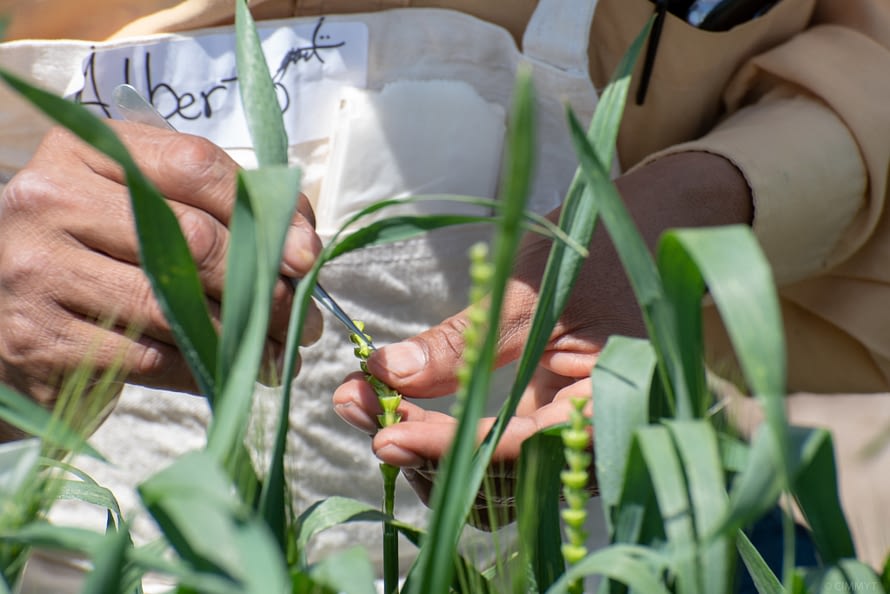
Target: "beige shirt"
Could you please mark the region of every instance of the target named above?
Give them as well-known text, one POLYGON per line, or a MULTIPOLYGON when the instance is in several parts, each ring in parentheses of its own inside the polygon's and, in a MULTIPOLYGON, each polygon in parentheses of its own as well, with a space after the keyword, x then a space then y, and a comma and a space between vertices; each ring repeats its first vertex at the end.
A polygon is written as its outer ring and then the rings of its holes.
MULTIPOLYGON (((618 143, 622 165, 629 168, 661 151, 702 150, 719 153, 733 161, 746 175, 755 200, 755 228, 779 281, 789 349, 789 381, 791 390, 868 392, 890 389, 890 315, 885 313, 890 297, 890 270, 885 255, 890 249, 890 221, 885 213, 890 155, 890 4, 886 0, 783 0, 766 15, 724 33, 705 33, 669 15, 664 30, 646 103, 628 106, 618 143)), ((141 34, 192 29, 232 22, 233 3, 229 0, 86 0, 76 3, 60 0, 0 0, 0 12, 12 13, 7 39, 38 38, 107 39, 141 34)), ((475 2, 468 0, 260 0, 250 3, 258 18, 366 11, 408 6, 454 8, 504 26, 519 40, 535 1, 475 2)), ((653 12, 648 0, 601 0, 595 16, 590 45, 590 72, 595 85, 601 88, 634 35, 653 12)), ((715 324, 710 325, 717 366, 728 351, 715 324)))

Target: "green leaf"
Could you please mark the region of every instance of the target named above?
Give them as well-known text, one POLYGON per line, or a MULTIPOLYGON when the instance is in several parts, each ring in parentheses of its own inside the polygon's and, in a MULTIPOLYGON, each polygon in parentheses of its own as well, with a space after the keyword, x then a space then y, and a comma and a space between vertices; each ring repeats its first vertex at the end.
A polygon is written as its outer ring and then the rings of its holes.
MULTIPOLYGON (((827 563, 856 556, 852 538, 845 520, 837 491, 832 442, 829 433, 822 429, 789 427, 791 461, 790 466, 794 495, 811 525, 813 538, 822 559, 827 563)), ((782 489, 782 472, 776 454, 775 434, 763 426, 756 432, 751 446, 747 465, 734 481, 731 492, 730 507, 726 518, 718 529, 724 531, 735 530, 755 520, 775 505, 782 489)))
POLYGON ((667 565, 667 560, 651 548, 628 545, 613 545, 592 553, 567 570, 560 580, 547 590, 547 594, 560 594, 569 592, 569 586, 573 581, 589 575, 600 575, 629 586, 633 591, 650 594, 668 594, 668 590, 660 579, 667 565))
POLYGON ((718 436, 723 468, 730 473, 738 473, 748 466, 750 454, 750 448, 749 444, 737 438, 721 432, 718 436))
POLYGON ((732 541, 729 535, 723 535, 715 539, 709 538, 720 525, 728 508, 728 497, 725 487, 725 478, 721 464, 717 434, 709 421, 665 421, 681 459, 682 470, 685 474, 698 543, 698 567, 703 591, 708 593, 729 592, 732 586, 729 576, 733 575, 732 541))
POLYGON ((685 378, 690 390, 692 415, 696 418, 703 418, 712 404, 707 386, 704 368, 704 344, 702 326, 702 299, 704 292, 704 280, 694 260, 682 249, 674 249, 678 243, 662 240, 657 251, 657 264, 666 296, 672 305, 676 318, 677 341, 682 347, 679 352, 685 378))
POLYGON ((129 188, 140 248, 141 263, 175 339, 202 393, 212 398, 215 393, 213 371, 216 367, 217 336, 211 322, 202 286, 187 244, 174 214, 162 196, 141 173, 121 142, 106 124, 82 107, 33 86, 6 71, 0 70, 0 77, 48 116, 121 165, 129 188))
POLYGON ((454 215, 439 215, 413 216, 405 215, 392 217, 374 222, 355 231, 333 245, 332 249, 325 255, 331 260, 347 252, 360 248, 406 240, 443 227, 476 223, 482 223, 491 224, 494 220, 488 216, 454 215))
POLYGON ((677 322, 673 309, 665 294, 654 262, 643 239, 628 212, 616 188, 609 178, 609 172, 584 134, 573 114, 569 113, 569 124, 573 143, 577 152, 583 173, 593 193, 594 199, 643 314, 643 318, 659 362, 657 367, 663 387, 670 401, 675 403, 677 418, 689 419, 694 417, 693 402, 687 381, 676 328, 677 322))
POLYGON ((316 584, 329 589, 334 592, 346 594, 376 594, 374 568, 365 549, 353 547, 329 555, 309 568, 309 575, 316 584))
POLYGON ((39 438, 48 445, 57 447, 65 450, 83 453, 100 460, 104 460, 101 454, 86 442, 85 438, 70 428, 57 416, 42 407, 29 398, 0 383, 0 420, 18 428, 28 434, 39 438))
POLYGON ((253 145, 260 166, 286 165, 288 141, 283 121, 282 111, 278 102, 274 86, 257 31, 246 0, 236 0, 235 13, 236 39, 236 65, 241 99, 253 145))
POLYGON ((778 299, 770 267, 750 228, 746 226, 736 226, 677 230, 666 233, 660 242, 659 253, 665 251, 665 260, 682 259, 684 254, 695 263, 721 316, 748 384, 763 403, 768 425, 775 435, 780 448, 777 452, 784 469, 788 470, 787 421, 784 409, 785 381, 785 345, 778 299))
POLYGON ((197 570, 223 574, 241 582, 245 592, 283 592, 287 581, 284 561, 277 543, 265 524, 257 518, 234 495, 232 486, 215 459, 207 452, 195 451, 178 458, 174 463, 139 486, 139 492, 146 507, 158 523, 165 536, 177 552, 197 570))
MULTIPOLYGON (((853 539, 845 519, 839 496, 832 438, 829 431, 822 429, 804 430, 803 446, 800 450, 800 460, 793 484, 793 493, 808 524, 821 561, 827 565, 837 564, 843 559, 856 557, 853 539)), ((792 434, 799 434, 801 430, 793 430, 792 434)))
POLYGON ((91 557, 99 550, 106 537, 102 534, 87 529, 53 525, 45 521, 35 521, 17 529, 0 532, 0 540, 8 542, 14 542, 45 549, 75 552, 91 557))
POLYGON ((128 530, 122 526, 118 530, 107 533, 92 558, 93 568, 87 576, 85 580, 81 591, 85 594, 91 594, 99 592, 124 592, 126 555, 127 549, 132 545, 128 530))
MULTIPOLYGON (((503 432, 534 372, 556 323, 565 307, 586 255, 576 251, 567 250, 563 244, 556 243, 551 249, 538 293, 538 299, 525 347, 518 363, 518 372, 509 396, 484 444, 480 461, 487 459, 503 432)), ((601 97, 591 123, 588 136, 605 163, 612 163, 615 153, 615 144, 634 65, 646 38, 648 26, 635 40, 622 60, 601 97)), ((592 190, 579 170, 572 181, 561 208, 559 226, 573 241, 582 246, 589 246, 599 212, 593 200, 592 190)))
POLYGON ((113 515, 115 525, 119 527, 123 526, 123 519, 119 505, 113 493, 108 489, 97 484, 76 480, 66 480, 58 479, 53 486, 58 488, 57 498, 61 500, 76 500, 91 504, 107 510, 113 515))
POLYGON ((431 496, 432 516, 430 520, 428 540, 437 546, 422 546, 417 562, 418 568, 417 579, 411 583, 412 591, 425 593, 446 592, 453 576, 456 545, 490 458, 489 452, 474 460, 477 425, 484 412, 491 381, 490 370, 494 363, 500 315, 507 281, 519 243, 520 228, 533 169, 534 125, 533 110, 534 98, 530 72, 522 71, 518 76, 508 132, 507 151, 502 179, 501 194, 504 207, 492 248, 492 262, 495 273, 492 281, 487 324, 488 328, 476 367, 477 373, 472 374, 466 387, 465 403, 451 448, 439 467, 439 476, 431 496))
MULTIPOLYGON (((347 229, 351 229, 364 218, 371 214, 390 207, 413 203, 432 202, 450 202, 483 207, 494 211, 496 218, 505 205, 500 200, 488 198, 448 194, 434 194, 403 197, 375 202, 350 216, 333 237, 324 255, 328 259, 332 259, 346 252, 362 247, 411 238, 427 231, 456 224, 481 223, 491 224, 495 219, 490 216, 456 215, 445 214, 390 217, 364 225, 343 237, 347 229), (366 234, 369 239, 361 239, 366 234)), ((587 257, 589 253, 587 248, 570 236, 560 227, 544 216, 526 210, 523 214, 525 228, 562 243, 581 257, 587 257)))
POLYGON ((637 430, 635 439, 651 479, 672 557, 672 569, 676 573, 680 591, 691 593, 703 591, 696 569, 695 554, 697 546, 697 540, 693 519, 693 511, 679 456, 671 440, 671 436, 667 428, 662 426, 647 426, 637 430))
POLYGON ((665 529, 658 506, 654 485, 641 449, 635 437, 631 442, 624 471, 624 478, 619 504, 614 507, 612 522, 612 543, 635 543, 655 547, 661 546, 666 540, 665 529))
MULTIPOLYGON (((523 587, 518 589, 525 592, 546 590, 564 571, 564 562, 560 549, 561 542, 559 510, 560 484, 560 473, 565 466, 564 447, 559 434, 537 433, 522 444, 517 475, 516 505, 520 550, 524 566, 528 567, 534 580, 534 589, 523 587)), ((520 580, 528 577, 520 574, 520 580)))
POLYGON ((781 477, 776 458, 777 446, 774 433, 762 426, 755 432, 748 455, 747 465, 734 479, 730 493, 730 509, 720 530, 725 532, 734 531, 754 521, 776 505, 782 489, 781 477))
POLYGON ((744 532, 740 530, 737 534, 737 549, 745 565, 759 594, 785 594, 785 590, 780 582, 758 551, 744 532))
POLYGON ((41 440, 35 439, 19 440, 0 444, 0 501, 13 496, 26 485, 28 480, 34 476, 40 453, 41 440))
POLYGON ((170 466, 151 477, 139 486, 138 490, 145 506, 159 524, 162 531, 176 551, 199 570, 223 570, 238 566, 240 555, 235 542, 236 523, 247 521, 248 512, 232 493, 231 485, 221 470, 217 461, 204 451, 194 451, 177 458, 170 466))
POLYGON ((833 565, 823 568, 804 570, 804 581, 806 585, 807 592, 811 594, 831 594, 839 592, 850 592, 854 593, 867 592, 882 592, 883 588, 880 578, 870 567, 859 561, 851 559, 844 559, 833 565))
POLYGON ((245 428, 244 420, 248 415, 266 339, 274 284, 278 278, 279 265, 285 237, 296 206, 299 189, 299 170, 282 167, 239 172, 238 190, 232 224, 232 243, 240 248, 231 251, 228 262, 233 270, 233 277, 226 280, 226 292, 231 289, 233 304, 229 308, 227 295, 223 303, 224 336, 221 342, 219 385, 221 393, 208 434, 208 449, 221 460, 232 455, 241 444, 245 428), (237 263, 242 250, 253 255, 246 260, 256 265, 249 270, 237 263))
POLYGON ((655 355, 648 341, 617 336, 613 336, 608 340, 592 372, 594 406, 593 425, 596 438, 596 474, 603 508, 610 534, 613 534, 612 517, 621 497, 627 459, 635 429, 646 424, 649 416, 648 403, 655 366, 655 355))
POLYGON ((143 573, 152 572, 167 576, 173 579, 178 586, 178 592, 195 592, 219 594, 243 594, 244 589, 241 585, 222 575, 195 571, 179 559, 169 555, 169 548, 162 538, 153 543, 145 546, 128 550, 128 557, 132 567, 137 569, 143 573))
POLYGON ((334 496, 317 502, 305 510, 299 517, 296 524, 296 544, 301 556, 301 564, 306 565, 305 552, 308 544, 312 537, 325 530, 341 524, 353 522, 387 522, 393 525, 412 542, 417 544, 422 534, 418 529, 394 520, 377 509, 363 502, 350 498, 334 496))

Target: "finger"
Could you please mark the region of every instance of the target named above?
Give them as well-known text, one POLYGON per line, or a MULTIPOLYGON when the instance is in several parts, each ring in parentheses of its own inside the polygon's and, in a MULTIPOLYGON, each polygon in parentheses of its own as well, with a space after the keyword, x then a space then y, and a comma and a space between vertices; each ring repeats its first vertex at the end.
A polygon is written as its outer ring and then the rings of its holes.
POLYGON ((558 391, 577 381, 572 378, 558 374, 544 367, 538 367, 535 371, 518 404, 515 413, 518 416, 530 415, 553 400, 558 391))
MULTIPOLYGON (((235 179, 239 167, 223 150, 204 138, 151 128, 148 138, 144 136, 145 128, 137 124, 134 132, 127 124, 123 124, 122 140, 131 146, 138 166, 168 199, 195 207, 210 214, 224 225, 228 226, 235 199, 235 179)), ((308 273, 323 247, 314 230, 314 215, 307 197, 300 194, 286 239, 281 271, 288 276, 301 276, 308 273)), ((109 175, 117 174, 116 181, 121 182, 119 167, 113 166, 107 171, 109 175)))
MULTIPOLYGON (((333 397, 334 410, 342 419, 354 427, 369 434, 374 434, 379 428, 379 423, 377 417, 382 411, 378 397, 362 372, 356 372, 348 376, 335 391, 333 397)), ((448 415, 432 411, 428 411, 410 402, 403 400, 398 407, 398 412, 401 416, 402 422, 439 423, 452 423, 453 419, 448 415)))
MULTIPOLYGON (((235 198, 235 182, 238 166, 224 151, 206 139, 126 122, 118 122, 111 124, 131 153, 138 167, 169 201, 188 205, 207 213, 216 219, 224 226, 228 225, 235 198)), ((301 200, 299 209, 295 213, 288 233, 282 267, 282 272, 290 276, 307 274, 321 249, 321 243, 314 231, 314 223, 306 219, 311 213, 307 200, 301 200)), ((53 151, 72 151, 91 172, 121 185, 125 183, 124 173, 116 163, 64 131, 55 131, 46 141, 54 149, 37 153, 36 159, 55 157, 53 151)))
MULTIPOLYGON (((463 365, 464 333, 469 323, 469 307, 416 337, 383 348, 373 353, 368 362, 371 373, 406 395, 419 398, 436 397, 452 393, 457 389, 456 373, 463 365)), ((503 301, 494 363, 499 367, 518 358, 525 344, 531 319, 537 300, 537 287, 518 276, 508 281, 503 301)), ((535 276, 535 270, 541 265, 536 258, 528 258, 526 262, 520 263, 526 275, 535 276)))
MULTIPOLYGON (((12 383, 19 389, 46 405, 53 404, 60 382, 77 370, 82 369, 95 376, 110 370, 120 370, 121 377, 129 376, 132 381, 158 387, 194 391, 195 385, 188 368, 177 349, 169 344, 146 337, 134 340, 131 334, 118 327, 103 327, 71 315, 54 303, 17 304, 16 314, 5 320, 3 328, 6 340, 0 341, 3 361, 15 371, 12 383)), ((3 313, 14 313, 7 308, 3 313)))
MULTIPOLYGON (((372 444, 375 454, 384 462, 403 467, 419 468, 428 463, 438 461, 448 451, 457 427, 456 421, 447 415, 425 412, 405 416, 400 423, 380 430, 374 437, 372 444)), ((567 387, 549 404, 539 409, 529 416, 515 416, 509 422, 492 456, 492 463, 511 463, 518 460, 522 444, 528 438, 545 428, 565 422, 572 409, 571 397, 581 394, 589 394, 589 385, 584 384, 589 380, 583 380, 577 384, 567 387)), ((477 430, 477 439, 480 443, 493 425, 494 418, 486 418, 481 421, 477 430)))
POLYGON ((332 398, 335 413, 352 426, 366 433, 371 434, 375 433, 379 427, 375 416, 383 412, 379 402, 372 388, 364 378, 364 373, 356 372, 346 377, 342 383, 336 388, 332 398))
MULTIPOLYGON (((148 329, 166 329, 166 323, 159 324, 160 317, 156 303, 151 298, 147 280, 136 266, 139 261, 139 243, 132 231, 134 223, 125 188, 107 179, 94 176, 82 188, 77 200, 67 199, 68 188, 35 173, 26 173, 15 180, 13 195, 26 195, 29 199, 15 200, 12 209, 20 226, 27 226, 51 213, 63 213, 66 236, 73 239, 72 247, 84 247, 68 253, 77 254, 64 261, 59 251, 47 260, 55 269, 56 285, 63 289, 60 296, 78 312, 101 319, 114 312, 103 309, 113 305, 124 311, 120 315, 148 329), (146 308, 142 316, 135 308, 146 308), (121 266, 112 266, 113 261, 119 261, 121 266), (91 259, 87 254, 91 251, 96 253, 91 259)), ((207 295, 216 302, 222 299, 229 240, 228 230, 214 217, 202 210, 175 201, 169 204, 177 216, 207 295)), ((290 283, 279 278, 274 287, 269 336, 283 343, 287 331, 293 293, 290 283)), ((305 319, 302 344, 311 344, 321 335, 323 324, 319 310, 312 303, 305 319)), ((155 338, 167 340, 167 335, 149 332, 155 338)), ((43 233, 46 229, 34 228, 33 233, 43 233)))

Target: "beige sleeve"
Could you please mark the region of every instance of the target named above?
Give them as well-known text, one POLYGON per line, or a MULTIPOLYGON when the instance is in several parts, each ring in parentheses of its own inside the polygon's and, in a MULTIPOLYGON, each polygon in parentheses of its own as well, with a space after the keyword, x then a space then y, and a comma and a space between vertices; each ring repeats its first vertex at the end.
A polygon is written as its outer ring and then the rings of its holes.
POLYGON ((646 163, 667 154, 689 151, 702 151, 718 154, 731 161, 744 175, 751 189, 754 205, 754 230, 773 268, 779 284, 795 281, 826 268, 834 247, 865 201, 866 171, 855 142, 849 131, 830 109, 812 98, 796 97, 765 99, 755 105, 744 108, 700 139, 671 147, 651 156, 646 163))
POLYGON ((725 96, 732 116, 700 139, 672 147, 652 156, 647 162, 666 153, 694 150, 712 152, 726 157, 742 171, 751 187, 755 209, 754 227, 781 284, 801 279, 835 266, 856 251, 868 238, 883 214, 888 190, 888 167, 890 152, 890 49, 868 36, 850 28, 830 25, 815 27, 748 63, 734 79, 725 96))

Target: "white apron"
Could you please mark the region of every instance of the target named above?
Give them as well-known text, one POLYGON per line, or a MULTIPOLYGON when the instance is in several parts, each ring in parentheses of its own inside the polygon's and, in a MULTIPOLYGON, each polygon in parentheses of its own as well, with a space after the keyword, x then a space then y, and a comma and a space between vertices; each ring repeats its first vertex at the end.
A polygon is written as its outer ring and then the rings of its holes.
MULTIPOLYGON (((402 9, 370 14, 325 16, 324 27, 358 23, 367 30, 365 88, 342 87, 338 105, 317 124, 327 132, 290 146, 292 160, 305 168, 304 188, 315 205, 320 236, 327 239, 348 215, 369 202, 400 195, 447 193, 496 196, 504 131, 517 67, 524 62, 533 65, 537 96, 538 152, 531 207, 542 214, 559 205, 576 167, 565 123, 564 105, 569 102, 583 123, 590 119, 598 97, 588 76, 587 43, 596 0, 550 0, 540 2, 523 40, 524 54, 505 30, 461 13, 435 9, 402 9)), ((418 239, 346 254, 323 268, 323 286, 354 316, 363 320, 378 346, 412 336, 464 308, 467 298, 467 247, 490 234, 489 227, 443 229, 418 239)), ((336 494, 379 504, 382 480, 367 437, 344 424, 333 412, 330 397, 344 376, 358 368, 345 332, 332 319, 326 319, 326 331, 317 344, 302 350, 303 368, 295 383, 290 420, 288 469, 297 512, 316 501, 336 494)), ((203 444, 208 412, 204 399, 128 385, 112 415, 93 436, 92 443, 111 460, 112 467, 81 458, 75 463, 114 491, 130 517, 139 506, 132 487, 179 455, 203 444)), ((59 93, 73 93, 81 83, 84 60, 95 50, 149 46, 233 31, 227 27, 181 35, 160 35, 111 43, 53 42, 19 42, 0 46, 0 61, 59 93)), ((37 147, 45 121, 21 114, 29 112, 6 88, 0 88, 0 104, 18 106, 0 115, 0 146, 37 147)), ((355 525, 324 532, 313 545, 313 557, 360 543, 380 562, 380 524, 355 525)), ((274 389, 259 388, 250 445, 272 441, 277 394, 274 389)), ((84 510, 82 505, 64 504, 54 509, 53 520, 101 529, 106 518, 102 510, 84 510)), ((426 510, 404 481, 400 480, 395 515, 408 522, 423 526, 426 510)), ((137 515, 132 526, 137 544, 156 534, 145 513, 137 515)), ((261 22, 263 28, 317 27, 318 18, 261 22)), ((23 154, 0 154, 0 175, 24 165, 23 154)), ((253 152, 236 142, 224 147, 242 164, 251 165, 253 152)), ((495 411, 511 380, 507 370, 500 394, 492 395, 490 408, 495 411)), ((449 212, 478 212, 477 207, 451 205, 449 212)), ((415 554, 412 545, 401 546, 406 563, 415 554)), ((442 204, 407 209, 441 212, 442 204)), ((447 410, 448 398, 426 404, 447 410)), ((171 120, 181 130, 187 122, 171 120)))

